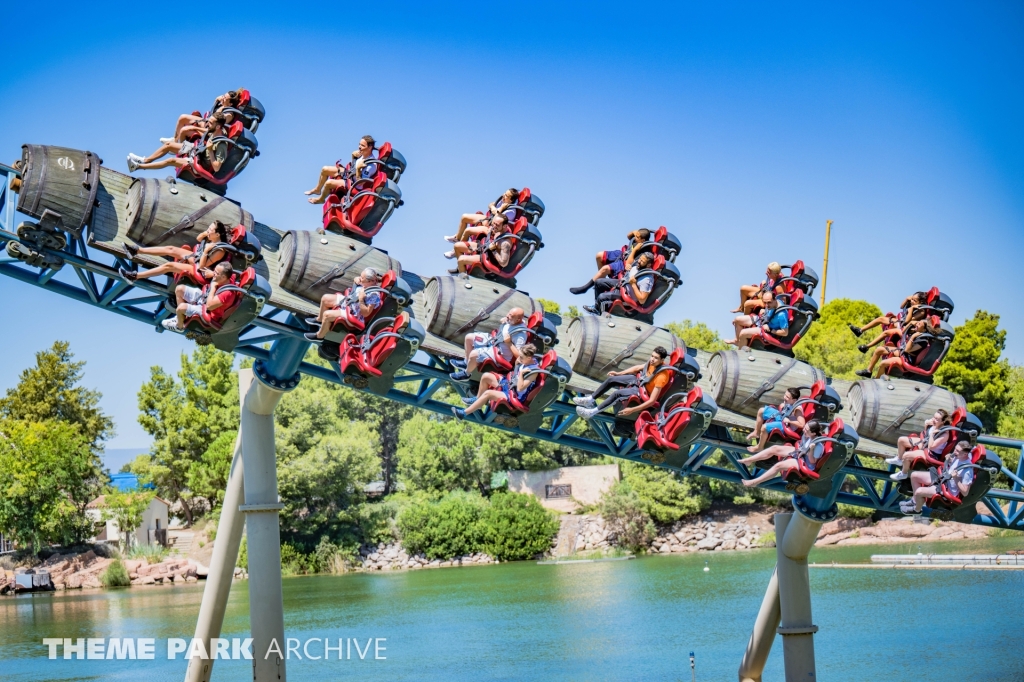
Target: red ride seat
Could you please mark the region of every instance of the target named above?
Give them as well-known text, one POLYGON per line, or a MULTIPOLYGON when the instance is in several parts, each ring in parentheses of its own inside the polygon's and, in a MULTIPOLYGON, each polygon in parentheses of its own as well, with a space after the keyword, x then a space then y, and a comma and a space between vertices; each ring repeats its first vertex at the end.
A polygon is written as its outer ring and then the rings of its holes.
POLYGON ((472 275, 478 271, 484 276, 490 276, 496 279, 511 279, 517 276, 530 261, 536 251, 542 246, 539 233, 531 229, 526 216, 520 216, 512 226, 509 232, 497 238, 494 242, 511 241, 512 246, 508 262, 503 268, 495 259, 492 251, 484 250, 481 255, 481 262, 473 265, 467 273, 472 275))
MULTIPOLYGON (((935 484, 938 493, 925 501, 925 506, 935 509, 945 509, 949 510, 959 508, 965 501, 976 502, 989 487, 990 479, 988 473, 981 469, 975 469, 974 480, 965 500, 961 498, 957 488, 941 481, 944 465, 937 470, 940 479, 935 484)), ((981 468, 984 460, 990 456, 983 445, 977 445, 971 450, 970 463, 981 468)))
MULTIPOLYGON (((186 329, 197 326, 208 332, 216 332, 221 330, 223 324, 240 305, 244 297, 246 291, 256 279, 256 271, 252 268, 248 268, 238 277, 233 275, 228 284, 218 288, 217 297, 227 294, 227 300, 222 299, 223 305, 211 311, 207 310, 206 303, 202 305, 200 314, 185 318, 186 329)), ((207 284, 203 289, 205 295, 211 285, 207 284)))
MULTIPOLYGON (((523 323, 527 336, 527 343, 533 343, 540 353, 554 344, 557 332, 553 324, 545 318, 542 310, 536 310, 523 323)), ((478 372, 490 371, 500 374, 506 374, 512 370, 514 364, 508 361, 499 353, 495 353, 496 359, 487 358, 478 364, 478 372)), ((491 339, 495 338, 499 330, 491 331, 491 339)))
POLYGON ((619 285, 620 298, 612 302, 605 312, 627 316, 652 315, 660 306, 666 302, 680 282, 681 276, 678 270, 672 263, 668 262, 664 254, 659 253, 654 259, 649 270, 643 274, 653 274, 655 281, 645 303, 641 303, 634 297, 631 286, 627 286, 623 283, 619 285))
POLYGON ((820 443, 823 448, 822 454, 813 468, 807 464, 804 457, 797 457, 798 468, 787 473, 785 480, 791 483, 817 481, 820 477, 820 473, 826 465, 836 448, 835 438, 844 432, 845 425, 841 419, 836 418, 828 427, 823 436, 810 440, 809 447, 814 448, 820 443))
MULTIPOLYGON (((932 325, 939 330, 934 333, 923 333, 918 336, 919 340, 923 339, 927 342, 921 349, 911 354, 902 353, 896 357, 897 362, 885 368, 886 375, 905 376, 909 378, 930 381, 947 354, 954 338, 953 329, 938 316, 934 314, 931 318, 932 325)), ((901 344, 909 339, 901 339, 901 344)))
POLYGON ((215 172, 205 166, 203 156, 197 149, 188 156, 189 164, 177 169, 178 178, 222 195, 226 190, 227 183, 242 171, 252 158, 259 155, 257 140, 253 133, 246 128, 243 120, 237 120, 230 125, 225 135, 212 138, 205 143, 223 142, 229 146, 228 155, 219 170, 215 172))
POLYGON ((666 414, 665 410, 669 405, 668 401, 656 417, 651 411, 643 411, 637 419, 635 426, 638 448, 643 449, 658 449, 679 450, 680 446, 675 442, 679 436, 690 424, 696 408, 703 401, 703 393, 701 387, 694 387, 680 400, 666 414))
POLYGON ((379 368, 395 349, 404 332, 410 323, 410 315, 406 312, 402 312, 393 318, 381 318, 375 321, 362 336, 361 340, 354 334, 350 334, 341 342, 339 362, 342 372, 346 373, 354 366, 360 374, 371 376, 381 376, 382 372, 379 368))
POLYGON ((535 380, 524 399, 520 401, 515 390, 510 391, 511 394, 497 400, 490 401, 489 406, 490 410, 495 411, 500 407, 504 407, 513 414, 520 413, 526 413, 530 412, 530 406, 534 399, 543 389, 551 368, 557 360, 557 354, 553 349, 544 354, 538 364, 539 371, 535 380))
MULTIPOLYGON (((362 332, 379 314, 384 309, 390 294, 390 290, 397 280, 397 273, 392 270, 384 274, 378 287, 367 288, 366 292, 377 292, 381 298, 380 304, 368 318, 361 319, 349 317, 348 311, 344 309, 345 314, 334 322, 329 330, 328 334, 345 330, 356 333, 362 332)), ((346 289, 343 295, 346 299, 352 293, 352 287, 346 289)), ((337 310, 340 306, 336 306, 332 309, 337 310)))

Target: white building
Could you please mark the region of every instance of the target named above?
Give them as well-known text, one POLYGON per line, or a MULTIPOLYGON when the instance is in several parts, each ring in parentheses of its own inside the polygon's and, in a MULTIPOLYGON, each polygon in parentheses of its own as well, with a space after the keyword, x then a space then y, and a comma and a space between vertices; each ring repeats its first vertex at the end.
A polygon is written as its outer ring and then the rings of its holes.
MULTIPOLYGON (((166 530, 168 526, 168 519, 169 503, 161 498, 154 496, 143 515, 141 524, 134 534, 133 545, 166 544, 166 530)), ((86 515, 97 525, 102 524, 102 528, 90 542, 98 542, 118 543, 124 540, 115 520, 109 519, 103 522, 102 510, 105 505, 105 496, 100 495, 86 505, 86 515)))

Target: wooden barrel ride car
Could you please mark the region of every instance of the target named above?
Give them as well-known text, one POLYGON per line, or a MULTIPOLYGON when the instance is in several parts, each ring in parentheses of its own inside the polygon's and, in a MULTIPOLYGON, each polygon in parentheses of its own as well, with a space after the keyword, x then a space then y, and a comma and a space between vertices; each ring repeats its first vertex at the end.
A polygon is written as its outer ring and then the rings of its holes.
POLYGON ((891 379, 860 380, 852 384, 848 392, 846 402, 850 411, 852 424, 860 436, 895 446, 899 437, 922 431, 924 421, 932 417, 939 408, 951 413, 958 407, 965 407, 965 401, 961 396, 939 387, 911 380, 891 379))
POLYGON ((101 159, 92 152, 54 146, 25 144, 22 148, 22 157, 19 163, 22 176, 19 190, 18 211, 36 218, 43 218, 45 212, 50 211, 59 228, 65 230, 77 238, 90 218, 97 197, 101 159))
POLYGON ((764 404, 780 404, 786 389, 793 387, 809 387, 815 382, 826 378, 823 371, 792 358, 765 351, 752 351, 728 350, 716 352, 708 362, 708 371, 712 397, 719 407, 752 417, 756 416, 758 409, 764 404))
POLYGON ((137 244, 145 246, 171 246, 194 245, 199 234, 205 231, 214 220, 219 220, 231 228, 240 224, 252 231, 254 223, 252 215, 235 202, 191 184, 150 178, 139 178, 133 180, 127 191, 127 209, 124 214, 125 229, 129 238, 137 244))
POLYGON ((296 295, 318 302, 323 295, 329 293, 341 293, 353 285, 355 279, 365 268, 370 267, 382 274, 392 269, 401 277, 402 271, 400 262, 389 256, 387 252, 347 237, 336 234, 321 235, 314 232, 293 230, 285 234, 281 242, 278 286, 296 295))
POLYGON ((678 348, 685 348, 684 342, 668 331, 645 323, 620 317, 587 316, 572 319, 565 333, 566 357, 574 373, 599 381, 605 380, 609 371, 620 371, 635 365, 647 362, 654 348, 662 345, 669 353, 678 348))
POLYGON ((512 308, 522 308, 527 319, 533 312, 543 310, 542 305, 527 294, 494 282, 477 278, 469 278, 453 276, 431 277, 426 283, 424 291, 424 323, 428 332, 461 345, 466 334, 476 331, 486 333, 498 328, 501 320, 512 308))

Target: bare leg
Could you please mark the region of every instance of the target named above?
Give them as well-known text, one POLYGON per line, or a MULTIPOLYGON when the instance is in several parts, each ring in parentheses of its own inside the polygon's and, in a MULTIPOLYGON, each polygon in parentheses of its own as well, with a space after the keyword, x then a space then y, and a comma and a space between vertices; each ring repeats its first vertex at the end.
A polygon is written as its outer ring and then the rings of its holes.
POLYGON ((753 430, 747 437, 748 439, 755 438, 758 436, 764 423, 763 415, 765 407, 763 406, 758 409, 755 426, 753 430))
POLYGON ((140 163, 138 167, 140 169, 161 169, 169 166, 184 167, 189 165, 189 159, 181 158, 175 156, 171 156, 157 161, 152 162, 140 163))
POLYGON ((138 272, 135 276, 136 279, 146 279, 156 277, 161 275, 170 274, 186 273, 191 272, 192 268, 190 264, 175 262, 166 262, 152 269, 138 272))
POLYGON ((182 131, 184 127, 195 124, 203 119, 201 117, 188 114, 182 114, 178 119, 175 130, 174 139, 179 139, 182 131))
POLYGON ((473 255, 463 255, 458 258, 458 269, 460 273, 467 273, 475 265, 480 263, 482 259, 481 256, 473 255))
POLYGON ((345 187, 345 181, 341 179, 331 179, 326 181, 323 185, 319 196, 309 198, 309 203, 314 204, 321 204, 325 203, 327 196, 337 190, 345 187))
POLYGON ((193 253, 189 250, 179 247, 165 246, 167 247, 139 247, 138 252, 140 254, 157 256, 162 257, 184 259, 193 253))
POLYGON ((770 431, 762 428, 757 445, 748 447, 747 450, 752 453, 756 453, 764 450, 771 433, 770 431))
POLYGON ((326 294, 321 297, 319 312, 317 316, 317 321, 323 323, 325 313, 333 308, 337 305, 337 294, 326 294))
POLYGON ((754 327, 749 327, 740 331, 737 346, 739 348, 750 347, 750 340, 760 336, 760 328, 754 327))
POLYGON ((464 358, 468 364, 471 360, 471 355, 475 341, 476 334, 467 334, 464 340, 464 349, 465 351, 464 358))
POLYGON ((143 159, 143 163, 149 163, 168 154, 177 154, 181 148, 181 144, 176 142, 171 142, 163 144, 153 153, 143 159))
POLYGON ((321 170, 317 184, 313 189, 305 191, 304 194, 309 195, 319 195, 326 181, 333 175, 340 174, 340 172, 337 166, 324 166, 321 170))
POLYGON ((788 444, 780 444, 765 449, 751 456, 739 460, 740 463, 747 464, 768 459, 774 456, 780 458, 789 456, 795 451, 795 447, 788 444))
POLYGON ((742 311, 745 302, 753 296, 760 289, 760 285, 743 285, 740 289, 741 299, 738 308, 730 312, 738 313, 742 311))
POLYGON ((185 315, 187 304, 183 303, 179 303, 176 309, 176 321, 178 329, 183 330, 185 327, 185 315))
POLYGON ((799 466, 794 458, 789 458, 776 463, 763 474, 753 479, 741 481, 745 487, 753 487, 769 480, 778 475, 783 476, 791 470, 799 466))
POLYGON ((185 285, 178 285, 175 289, 176 305, 181 306, 184 302, 185 285))
POLYGON ((465 414, 469 414, 480 409, 490 401, 500 399, 504 397, 504 394, 498 390, 487 390, 480 394, 478 398, 469 406, 465 410, 465 414))
POLYGON ((474 213, 471 214, 465 214, 461 217, 459 227, 455 235, 455 241, 462 241, 469 225, 478 225, 486 219, 484 214, 474 213))
POLYGON ((484 349, 479 349, 469 353, 467 360, 467 372, 472 373, 478 366, 480 362, 480 354, 488 352, 484 349))

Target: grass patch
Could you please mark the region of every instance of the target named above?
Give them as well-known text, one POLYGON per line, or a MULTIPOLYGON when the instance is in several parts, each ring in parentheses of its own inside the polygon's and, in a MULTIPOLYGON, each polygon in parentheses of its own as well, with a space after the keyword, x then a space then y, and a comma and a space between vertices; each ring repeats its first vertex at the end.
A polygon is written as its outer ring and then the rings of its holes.
POLYGON ((149 564, 159 563, 164 560, 169 556, 170 552, 168 548, 157 545, 136 545, 127 553, 127 558, 135 560, 144 560, 149 564))
POLYGON ((996 528, 988 529, 988 537, 1013 537, 1018 538, 1022 536, 1022 531, 1010 529, 996 528))
POLYGON ((563 561, 600 559, 615 558, 629 556, 634 553, 624 548, 616 547, 604 548, 574 552, 566 556, 560 557, 553 557, 552 560, 563 561))
POLYGON ((756 542, 756 546, 763 547, 774 547, 776 543, 776 533, 773 531, 769 531, 759 536, 758 540, 756 542))
POLYGON ((101 583, 106 587, 126 587, 130 585, 130 578, 124 563, 121 559, 115 559, 100 576, 101 583))

